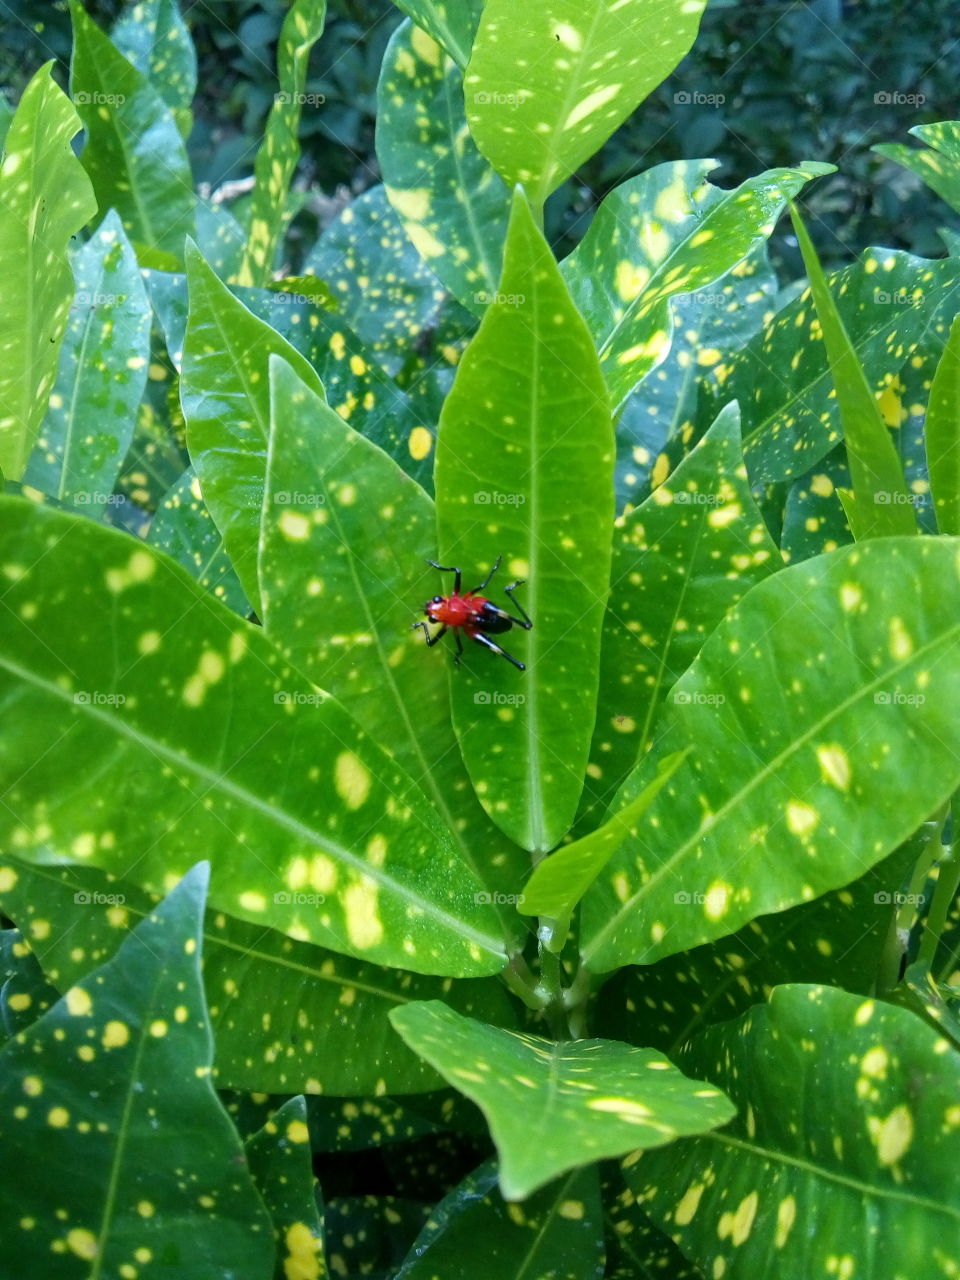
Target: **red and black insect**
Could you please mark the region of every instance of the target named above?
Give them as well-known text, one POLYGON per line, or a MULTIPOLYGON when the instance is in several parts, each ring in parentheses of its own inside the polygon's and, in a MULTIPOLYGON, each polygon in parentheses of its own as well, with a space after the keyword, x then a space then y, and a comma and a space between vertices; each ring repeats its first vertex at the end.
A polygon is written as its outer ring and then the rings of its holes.
POLYGON ((508 632, 514 625, 529 631, 534 624, 512 593, 524 583, 521 579, 504 588, 504 593, 522 616, 518 618, 505 612, 479 593, 485 589, 500 566, 502 557, 498 557, 482 584, 461 594, 461 569, 456 567, 444 567, 431 560, 426 562, 442 573, 453 573, 455 577, 453 592, 447 596, 436 595, 424 605, 424 611, 430 623, 440 624, 441 629, 431 637, 428 622, 419 621, 412 624, 412 629, 422 628, 428 646, 434 646, 450 628, 454 631, 457 647, 455 662, 458 666, 463 650, 461 630, 471 639, 505 658, 519 670, 524 671, 526 666, 503 649, 491 636, 508 632))

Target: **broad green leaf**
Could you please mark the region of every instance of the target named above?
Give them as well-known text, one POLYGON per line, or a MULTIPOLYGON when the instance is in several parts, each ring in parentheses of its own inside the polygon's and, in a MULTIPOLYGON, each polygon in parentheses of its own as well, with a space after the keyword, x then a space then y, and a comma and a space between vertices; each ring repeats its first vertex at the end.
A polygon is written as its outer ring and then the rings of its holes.
POLYGON ((434 1209, 395 1280, 435 1280, 439 1275, 464 1280, 490 1280, 494 1275, 517 1280, 597 1280, 603 1276, 603 1227, 597 1172, 593 1167, 571 1172, 531 1195, 525 1202, 521 1213, 505 1202, 497 1187, 498 1172, 495 1160, 485 1162, 443 1198, 434 1209))
POLYGON ((601 621, 608 583, 613 515, 613 436, 607 396, 589 332, 570 299, 549 249, 535 225, 521 192, 516 193, 500 290, 461 362, 441 419, 436 472, 440 564, 461 565, 472 587, 502 554, 504 580, 523 578, 522 605, 534 622, 532 631, 508 634, 505 647, 529 668, 524 674, 472 643, 453 684, 453 717, 465 763, 485 809, 503 830, 526 849, 543 852, 557 844, 572 823, 583 780, 595 714, 601 621))
MULTIPOLYGON (((717 379, 714 412, 734 398, 740 403, 745 459, 753 481, 778 481, 804 475, 842 439, 840 415, 818 317, 808 289, 779 312, 769 326, 729 361, 713 370, 717 379)), ((934 326, 942 323, 945 337, 960 300, 960 264, 950 258, 931 262, 898 251, 868 249, 857 263, 827 277, 841 319, 874 394, 881 401, 897 373, 934 326)))
POLYGON ((259 616, 260 608, 256 558, 270 416, 268 366, 270 354, 280 354, 321 397, 323 386, 310 364, 277 333, 238 302, 191 245, 186 256, 191 309, 183 349, 180 392, 190 454, 205 501, 222 536, 227 553, 246 594, 259 616))
POLYGON ((632 1191, 624 1185, 623 1175, 616 1161, 601 1166, 601 1191, 605 1218, 606 1260, 605 1280, 651 1280, 655 1276, 661 1280, 702 1280, 702 1274, 656 1226, 638 1203, 632 1191))
POLYGON ((0 763, 8 803, 0 820, 0 838, 31 862, 87 862, 155 891, 186 866, 192 850, 203 849, 215 868, 210 905, 252 922, 374 962, 456 977, 496 973, 504 961, 490 911, 475 900, 481 886, 456 856, 448 834, 418 787, 335 702, 281 664, 259 628, 242 622, 200 588, 176 563, 101 526, 13 498, 0 499, 0 565, 7 566, 6 604, 19 623, 6 629, 0 654, 8 739, 0 763), (77 761, 105 761, 111 776, 95 807, 89 804, 91 773, 77 774, 77 761))
POLYGON ((615 527, 611 593, 604 619, 598 712, 578 830, 596 827, 625 778, 650 745, 654 725, 673 685, 696 657, 708 635, 750 588, 780 568, 780 558, 754 502, 742 458, 737 407, 726 407, 700 443, 639 507, 620 516, 615 527))
POLYGON ((182 259, 185 236, 194 234, 195 204, 189 160, 173 116, 153 84, 117 50, 106 35, 88 17, 78 0, 69 0, 75 35, 69 88, 84 125, 85 143, 81 158, 102 209, 115 208, 130 239, 182 259))
POLYGON ((510 209, 510 192, 472 142, 464 115, 462 75, 454 62, 444 56, 441 46, 407 20, 396 29, 385 53, 378 90, 377 149, 387 194, 410 239, 432 271, 463 305, 480 316, 496 293, 510 209))
POLYGON ((574 299, 591 328, 614 406, 620 406, 630 391, 665 357, 671 343, 673 314, 668 301, 674 295, 687 294, 716 282, 768 238, 788 201, 812 179, 832 171, 832 166, 811 162, 799 168, 770 170, 727 192, 705 181, 716 161, 702 160, 664 163, 616 187, 601 204, 583 241, 564 262, 562 270, 574 299))
POLYGON ((397 6, 420 28, 445 50, 462 71, 467 66, 483 7, 483 0, 396 0, 397 6))
POLYGON ((916 174, 954 210, 960 213, 960 121, 945 121, 912 127, 908 132, 930 145, 927 149, 918 149, 902 144, 879 144, 870 149, 898 163, 916 174))
MULTIPOLYGON (((386 371, 395 376, 407 360, 410 348, 435 324, 447 293, 435 275, 422 260, 390 204, 383 186, 377 186, 361 194, 326 228, 306 260, 303 269, 327 281, 339 302, 341 317, 369 347, 386 371)), ((432 435, 428 439, 410 443, 413 458, 432 453, 432 435)))
POLYGON ((19 1170, 16 1193, 0 1200, 0 1228, 23 1274, 49 1275, 53 1257, 58 1280, 123 1274, 133 1258, 150 1258, 150 1271, 158 1277, 205 1280, 213 1273, 271 1280, 273 1259, 270 1219, 248 1171, 239 1138, 217 1098, 210 1080, 213 1044, 200 977, 200 927, 208 869, 200 863, 138 929, 112 960, 74 985, 52 1009, 0 1051, 0 1088, 4 1158, 19 1170), (171 1221, 189 1225, 189 1237, 170 1235, 171 1221))
POLYGON ((429 1215, 430 1204, 389 1195, 344 1195, 332 1197, 325 1204, 326 1249, 331 1262, 343 1277, 362 1277, 366 1280, 395 1280, 397 1271, 429 1215))
POLYGON ((58 357, 75 289, 67 255, 68 240, 96 214, 96 202, 87 176, 73 154, 70 142, 82 125, 72 105, 52 79, 50 62, 38 70, 26 87, 6 135, 0 177, 0 276, 4 283, 0 308, 0 468, 8 481, 22 478, 56 377, 58 357))
POLYGON ((191 131, 192 121, 191 105, 197 84, 197 58, 189 31, 183 20, 177 0, 141 0, 121 15, 111 32, 112 43, 138 70, 150 80, 172 112, 182 136, 187 139, 191 131))
POLYGON ((795 206, 791 205, 791 217, 806 269, 839 406, 848 463, 851 473, 857 522, 851 526, 858 541, 878 536, 916 533, 916 522, 907 500, 908 496, 902 467, 877 403, 839 313, 806 228, 795 206))
POLYGON ((251 607, 224 546, 224 541, 204 501, 195 469, 191 465, 163 497, 150 524, 147 542, 183 565, 199 584, 237 613, 245 617, 251 612, 251 607))
POLYGON ((960 534, 960 315, 954 321, 930 389, 925 426, 925 447, 931 487, 939 532, 951 535, 960 534))
POLYGON ((739 1116, 725 1130, 678 1142, 666 1150, 628 1158, 627 1181, 648 1213, 710 1275, 739 1280, 774 1274, 781 1280, 806 1280, 815 1275, 918 1277, 952 1276, 960 1258, 960 1121, 956 1091, 960 1054, 910 1012, 830 988, 797 985, 776 988, 768 1005, 700 1035, 678 1058, 684 1069, 708 1074, 724 1087, 738 1106, 739 1116))
POLYGON ((533 209, 541 208, 548 195, 596 151, 647 95, 671 73, 693 44, 706 0, 558 0, 548 6, 528 5, 518 12, 515 0, 486 0, 465 76, 466 113, 476 143, 509 185, 525 184, 533 209))
POLYGON ((0 929, 0 1044, 31 1025, 57 1001, 59 993, 47 980, 34 952, 19 929, 0 929))
POLYGON ((461 856, 495 895, 516 895, 529 868, 528 856, 504 837, 485 815, 470 787, 450 721, 450 699, 445 661, 410 630, 433 591, 437 573, 425 563, 435 552, 435 515, 432 501, 389 457, 350 427, 297 377, 285 362, 274 356, 270 363, 272 414, 259 555, 261 615, 268 636, 286 658, 313 682, 342 700, 373 740, 386 747, 410 776, 418 779, 457 844, 461 856))
POLYGON ((780 546, 784 562, 796 563, 836 549, 854 541, 839 498, 839 490, 850 487, 850 476, 842 443, 829 452, 810 472, 794 481, 789 490, 784 510, 780 546))
POLYGON ((577 904, 626 838, 637 835, 636 826, 656 796, 683 761, 683 754, 660 760, 657 776, 636 798, 590 834, 556 851, 549 857, 540 861, 524 888, 523 901, 518 908, 523 914, 544 916, 565 922, 577 904))
MULTIPOLYGON (((215 1077, 219 1086, 281 1094, 304 1091, 314 1094, 354 1096, 420 1093, 440 1087, 441 1079, 396 1037, 387 1019, 388 1010, 415 1000, 443 998, 461 1013, 508 1027, 516 1026, 515 1005, 501 982, 490 979, 451 982, 367 964, 211 909, 204 920, 203 973, 216 1045, 215 1077)), ((33 866, 15 858, 0 863, 0 905, 37 949, 47 977, 61 992, 114 953, 129 932, 154 909, 156 899, 127 879, 119 880, 91 867, 33 866)), ((150 775, 145 770, 132 779, 140 795, 149 793, 150 775)), ((291 893, 289 910, 297 906, 291 893)))
POLYGON ((57 498, 88 506, 97 517, 112 495, 119 471, 132 440, 137 410, 144 391, 150 354, 150 308, 133 251, 113 210, 72 260, 76 292, 60 356, 60 366, 40 434, 23 481, 57 498))
POLYGON ((249 233, 245 253, 236 280, 243 285, 263 284, 271 277, 277 252, 289 218, 288 193, 300 155, 298 136, 303 106, 310 100, 305 92, 310 51, 323 32, 326 16, 326 0, 294 0, 283 21, 277 55, 280 90, 275 96, 267 121, 264 139, 254 162, 255 181, 251 199, 249 233))
POLYGON ((258 1133, 249 1138, 244 1145, 251 1174, 261 1193, 272 1220, 276 1254, 274 1280, 325 1280, 328 1274, 323 1254, 323 1221, 314 1196, 314 1184, 306 1107, 304 1096, 298 1095, 284 1103, 258 1133))
POLYGON ((631 775, 618 800, 626 804, 647 784, 657 754, 696 747, 652 807, 643 838, 625 843, 587 895, 583 906, 582 950, 591 968, 605 972, 625 962, 646 963, 734 932, 755 916, 785 909, 855 880, 907 838, 960 784, 960 763, 953 749, 953 709, 960 694, 960 563, 955 539, 875 539, 787 569, 754 587, 709 638, 696 661, 675 687, 657 736, 656 751, 631 775))
POLYGON ((198 198, 196 209, 196 236, 197 244, 205 260, 220 278, 233 280, 239 271, 246 245, 246 232, 244 227, 224 205, 198 198))
POLYGON ((498 1152, 500 1189, 507 1200, 519 1200, 568 1170, 638 1148, 660 1146, 678 1137, 724 1124, 735 1112, 719 1090, 682 1075, 659 1053, 611 1041, 585 1040, 557 1043, 535 1036, 505 1031, 456 1014, 441 1002, 432 1001, 392 1011, 390 1019, 401 1036, 454 1086, 478 1105, 487 1119, 498 1152))

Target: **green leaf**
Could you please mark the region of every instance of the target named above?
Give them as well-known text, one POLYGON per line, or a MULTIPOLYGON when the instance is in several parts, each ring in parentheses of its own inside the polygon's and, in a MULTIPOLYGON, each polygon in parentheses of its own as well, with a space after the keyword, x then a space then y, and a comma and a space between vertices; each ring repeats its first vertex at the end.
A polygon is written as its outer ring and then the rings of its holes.
POLYGON ((271 358, 272 421, 259 553, 261 617, 270 640, 314 683, 342 699, 372 739, 388 749, 410 776, 417 778, 480 881, 500 895, 517 894, 530 865, 526 853, 508 843, 483 812, 471 790, 450 723, 450 698, 444 662, 411 633, 411 623, 432 591, 437 574, 425 562, 435 551, 435 516, 432 501, 390 458, 351 428, 313 393, 281 359, 271 358))
POLYGON ((591 1167, 568 1174, 529 1196, 521 1211, 505 1202, 497 1187, 497 1163, 490 1159, 438 1202, 395 1280, 435 1280, 439 1276, 456 1276, 458 1280, 488 1280, 495 1275, 515 1280, 599 1280, 603 1275, 603 1230, 597 1171, 591 1167))
POLYGON ((661 1054, 610 1041, 578 1040, 561 1044, 538 1037, 500 1030, 456 1014, 441 1002, 431 1001, 392 1011, 391 1022, 404 1039, 454 1086, 478 1105, 487 1119, 499 1155, 501 1192, 507 1200, 522 1199, 565 1171, 641 1147, 661 1146, 682 1134, 696 1133, 725 1123, 735 1112, 719 1090, 683 1076, 661 1054))
POLYGON ((189 31, 183 20, 177 0, 142 0, 123 13, 112 29, 111 38, 116 48, 145 76, 150 80, 172 112, 182 136, 186 139, 191 132, 192 120, 191 105, 197 84, 197 58, 189 31))
POLYGON ((954 321, 930 389, 924 435, 927 463, 939 531, 944 534, 960 535, 960 316, 954 321))
POLYGON ((724 409, 701 442, 639 508, 621 515, 615 527, 611 591, 603 626, 600 693, 586 788, 578 828, 589 828, 599 822, 624 779, 650 745, 653 727, 672 686, 694 659, 708 636, 750 588, 782 566, 754 500, 743 462, 736 404, 724 409))
POLYGON ((70 87, 85 129, 85 145, 80 159, 93 184, 101 209, 116 208, 130 239, 182 259, 185 237, 194 233, 195 204, 189 160, 173 116, 150 81, 128 61, 86 14, 79 0, 70 0, 74 37, 70 87))
POLYGON ((265 286, 269 291, 282 295, 277 301, 288 301, 295 304, 317 305, 334 312, 339 311, 339 304, 333 292, 326 282, 313 275, 287 276, 268 281, 265 286))
POLYGON ((482 804, 500 828, 526 849, 543 852, 555 846, 572 823, 582 785, 595 714, 601 621, 608 582, 613 518, 613 436, 607 396, 589 332, 570 299, 551 254, 520 192, 516 193, 500 290, 461 362, 441 418, 436 471, 438 534, 441 563, 462 565, 468 578, 479 577, 502 554, 505 574, 528 581, 521 601, 535 624, 517 643, 507 636, 508 646, 530 669, 522 674, 473 643, 453 687, 453 718, 465 762, 482 804))
POLYGON ((693 44, 706 0, 622 0, 614 6, 607 0, 557 0, 548 7, 529 5, 518 12, 515 0, 486 0, 465 78, 467 117, 476 143, 509 185, 525 184, 533 209, 541 208, 548 195, 596 151, 647 95, 671 73, 693 44))
POLYGON ((464 115, 462 75, 454 63, 444 57, 442 48, 418 27, 405 20, 394 33, 385 53, 378 90, 377 149, 387 194, 410 239, 433 272, 463 305, 480 316, 496 292, 501 270, 502 249, 510 214, 510 192, 472 142, 464 115))
POLYGON ((539 863, 524 888, 523 901, 518 908, 523 914, 544 916, 563 921, 568 919, 574 908, 627 837, 637 835, 636 826, 658 793, 676 771, 685 757, 679 753, 659 761, 657 776, 639 795, 600 827, 586 836, 563 847, 539 863))
POLYGON ((77 290, 61 352, 59 370, 36 447, 27 466, 23 481, 54 497, 90 507, 98 517, 113 492, 119 471, 132 439, 137 411, 146 383, 150 349, 151 311, 134 254, 116 213, 111 210, 91 239, 75 254, 72 264, 77 290))
POLYGON ((683 1067, 717 1078, 738 1105, 738 1119, 723 1131, 676 1143, 667 1150, 628 1158, 627 1181, 648 1213, 708 1274, 738 1280, 775 1273, 779 1280, 805 1280, 814 1275, 950 1276, 960 1252, 960 1112, 955 1104, 960 1055, 911 1013, 834 989, 811 986, 788 986, 775 989, 768 1005, 702 1034, 679 1056, 683 1067))
POLYGON ((644 837, 626 843, 589 892, 583 907, 582 950, 591 968, 605 972, 625 962, 646 963, 730 933, 758 915, 782 910, 854 880, 907 838, 960 784, 960 763, 952 749, 952 709, 960 692, 960 568, 954 539, 875 539, 784 570, 754 588, 708 639, 696 662, 675 686, 653 756, 638 767, 619 796, 627 804, 649 780, 655 756, 695 744, 695 750, 654 803, 644 837))
POLYGON ((420 28, 436 42, 441 45, 462 71, 467 66, 483 7, 483 0, 396 0, 397 6, 420 28))
POLYGON ((0 774, 9 790, 0 833, 20 856, 35 861, 75 861, 103 868, 155 891, 186 865, 191 849, 203 848, 215 868, 211 905, 252 922, 374 962, 454 976, 479 976, 499 971, 504 953, 489 911, 475 899, 480 886, 454 852, 449 837, 423 793, 335 702, 280 664, 259 628, 243 623, 196 585, 177 564, 109 529, 13 498, 0 499, 0 565, 8 566, 6 604, 21 621, 4 634, 0 658, 10 738, 0 760, 0 774), (77 777, 77 761, 108 761, 111 779, 94 808, 89 803, 89 770, 76 788, 63 780, 77 777), (151 780, 146 790, 134 780, 145 771, 151 780))
POLYGON ((262 1195, 272 1220, 276 1252, 274 1280, 289 1280, 293 1277, 305 1280, 323 1280, 328 1274, 323 1254, 323 1222, 315 1197, 306 1106, 303 1096, 294 1096, 282 1105, 260 1131, 245 1141, 245 1151, 251 1173, 262 1195))
POLYGON ((20 1169, 16 1195, 3 1197, 0 1210, 3 1235, 24 1273, 50 1275, 51 1256, 62 1279, 119 1274, 142 1252, 156 1276, 191 1278, 234 1272, 254 1280, 267 1280, 272 1275, 273 1249, 269 1217, 247 1170, 239 1140, 209 1081, 213 1044, 199 972, 199 935, 208 870, 200 863, 108 963, 71 988, 53 1008, 0 1052, 0 1089, 4 1156, 20 1169), (190 1242, 167 1235, 172 1220, 189 1226, 190 1242), (82 1170, 81 1177, 64 1176, 69 1169, 82 1170))
POLYGON ((946 121, 912 127, 908 132, 929 144, 929 148, 920 150, 903 144, 876 144, 871 150, 901 165, 915 173, 955 211, 960 212, 960 121, 946 121))
MULTIPOLYGON (((442 1079, 396 1037, 387 1019, 388 1010, 411 1001, 443 998, 459 1012, 510 1027, 516 1025, 515 1006, 502 983, 492 979, 449 981, 371 965, 210 909, 204 920, 203 975, 216 1043, 215 1077, 219 1086, 278 1094, 299 1093, 350 1096, 420 1093, 440 1087, 442 1079)), ((115 952, 130 930, 153 911, 156 898, 126 879, 119 880, 89 866, 49 867, 6 858, 0 866, 0 902, 6 915, 18 923, 40 952, 47 977, 61 992, 115 952)), ((140 795, 149 794, 150 773, 140 770, 132 780, 140 795)), ((289 894, 288 913, 298 908, 293 894, 289 894)))
POLYGON ((4 1042, 30 1026, 58 1000, 60 994, 48 982, 34 952, 19 930, 10 928, 0 931, 0 1041, 4 1042))
POLYGON ((50 62, 38 70, 26 87, 6 135, 0 178, 0 273, 4 282, 0 319, 0 469, 8 481, 22 478, 56 377, 58 357, 75 288, 66 250, 70 238, 96 214, 96 202, 88 179, 69 146, 81 123, 72 105, 52 79, 50 62))
POLYGON ((620 407, 628 393, 664 358, 671 344, 673 316, 668 300, 674 295, 688 294, 720 279, 768 238, 788 201, 812 179, 832 171, 833 166, 810 162, 799 168, 769 170, 731 191, 722 191, 705 181, 716 161, 704 160, 664 163, 616 187, 602 202, 583 240, 561 268, 574 299, 592 330, 614 407, 620 407))
POLYGON ((850 525, 858 541, 872 537, 916 533, 916 522, 909 505, 903 470, 877 403, 840 316, 806 228, 795 207, 791 204, 791 217, 807 272, 840 410, 847 456, 852 478, 856 517, 850 525))
POLYGON ((236 280, 243 285, 263 284, 270 278, 279 246, 289 218, 288 193, 300 155, 298 136, 303 105, 306 98, 307 68, 311 49, 323 32, 326 16, 326 0, 294 0, 284 19, 280 35, 277 54, 280 91, 275 95, 266 126, 265 136, 254 163, 255 181, 251 198, 249 234, 245 252, 236 280))
POLYGON ((638 1204, 634 1195, 624 1184, 622 1173, 617 1163, 612 1161, 602 1166, 601 1181, 606 1230, 606 1261, 605 1280, 652 1280, 653 1276, 665 1280, 702 1280, 702 1272, 683 1256, 667 1235, 660 1231, 638 1204))
POLYGON ((268 367, 270 354, 280 354, 321 397, 322 385, 311 365, 266 323, 256 318, 212 272, 193 245, 187 251, 190 310, 183 351, 180 390, 189 450, 205 501, 222 536, 227 553, 246 594, 259 616, 260 606, 256 559, 270 417, 268 367))

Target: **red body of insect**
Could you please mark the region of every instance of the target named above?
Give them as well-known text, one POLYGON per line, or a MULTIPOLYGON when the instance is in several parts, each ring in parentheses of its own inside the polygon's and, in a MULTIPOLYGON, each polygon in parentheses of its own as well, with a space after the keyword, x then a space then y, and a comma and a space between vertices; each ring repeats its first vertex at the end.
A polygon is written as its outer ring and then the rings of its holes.
POLYGON ((491 636, 509 631, 514 625, 529 631, 533 623, 511 593, 523 583, 518 580, 503 590, 522 616, 518 618, 505 612, 480 593, 487 585, 501 564, 499 556, 486 578, 477 588, 461 593, 461 572, 459 568, 441 566, 432 561, 427 562, 442 572, 453 572, 455 576, 454 591, 448 596, 435 596, 423 606, 428 621, 440 625, 442 630, 431 636, 426 622, 415 622, 412 627, 423 629, 428 647, 436 644, 448 629, 453 629, 457 643, 455 662, 459 665, 462 652, 461 630, 471 639, 505 658, 521 671, 526 666, 504 650, 491 636))

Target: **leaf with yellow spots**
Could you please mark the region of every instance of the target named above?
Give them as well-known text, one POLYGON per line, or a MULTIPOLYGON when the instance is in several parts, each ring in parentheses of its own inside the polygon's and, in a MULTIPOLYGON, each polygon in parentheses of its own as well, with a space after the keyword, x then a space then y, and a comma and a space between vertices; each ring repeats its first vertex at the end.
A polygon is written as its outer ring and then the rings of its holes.
POLYGON ((938 530, 943 534, 960 535, 960 316, 954 320, 930 388, 925 427, 925 447, 938 530))
POLYGON ((269 1280, 273 1274, 273 1245, 270 1218, 247 1169, 240 1140, 211 1085, 213 1043, 201 981, 199 936, 208 876, 207 864, 198 864, 138 928, 108 963, 88 974, 34 1024, 0 1050, 0 1129, 5 1157, 19 1167, 18 1185, 0 1200, 0 1232, 25 1274, 48 1275, 53 1256, 58 1280, 83 1280, 92 1274, 121 1275, 137 1261, 158 1277, 206 1279, 212 1272, 269 1280), (184 1253, 168 1235, 171 1220, 189 1224, 191 1248, 184 1253), (82 1177, 64 1177, 69 1169, 82 1170, 82 1177), (182 1019, 171 1015, 176 1006, 185 1009, 182 1019))
POLYGON ((483 0, 397 0, 397 5, 427 35, 444 49, 462 70, 467 65, 483 6, 483 0))
POLYGON ((32 448, 56 377, 59 350, 75 288, 66 252, 69 239, 96 214, 96 202, 89 180, 72 152, 71 141, 82 125, 71 102, 51 78, 52 63, 47 63, 29 80, 6 134, 0 177, 0 204, 5 212, 0 222, 0 275, 5 283, 0 311, 0 466, 7 481, 20 481, 32 448))
POLYGON ((960 785, 960 762, 954 750, 954 709, 960 696, 960 546, 955 539, 873 539, 786 569, 754 587, 711 635, 693 664, 675 686, 654 734, 654 749, 629 778, 618 799, 625 804, 648 783, 659 756, 694 745, 694 750, 652 805, 642 838, 626 841, 584 899, 581 946, 590 968, 605 972, 624 963, 646 963, 734 932, 756 916, 783 910, 854 880, 904 842, 960 785))
POLYGON ((611 1161, 601 1167, 601 1185, 606 1231, 606 1267, 603 1280, 636 1280, 640 1277, 660 1277, 664 1280, 703 1280, 703 1273, 683 1255, 667 1234, 660 1231, 637 1202, 635 1196, 624 1184, 623 1175, 618 1163, 611 1161))
POLYGON ((145 388, 150 352, 150 308, 134 254, 116 212, 111 210, 93 235, 72 260, 76 292, 61 350, 59 368, 39 437, 27 465, 23 482, 52 496, 86 508, 84 513, 100 519, 132 439, 137 411, 145 388))
POLYGON ((271 1217, 276 1248, 275 1280, 324 1280, 328 1276, 323 1247, 323 1220, 314 1195, 315 1180, 311 1160, 312 1154, 305 1099, 299 1094, 287 1100, 244 1145, 251 1174, 260 1191, 271 1217))
MULTIPOLYGON (((263 285, 271 278, 277 253, 291 215, 288 199, 290 187, 300 154, 298 136, 304 104, 310 109, 309 96, 305 92, 310 51, 323 32, 326 15, 326 0, 294 0, 284 18, 277 50, 279 90, 275 95, 267 121, 264 139, 254 161, 255 180, 251 198, 249 232, 245 254, 237 275, 237 283, 244 285, 263 285)), ((314 102, 311 109, 316 110, 319 103, 314 102)))
POLYGON ((615 188, 602 202, 583 241, 561 267, 573 298, 590 325, 614 407, 621 406, 629 392, 664 359, 671 345, 674 317, 668 299, 711 286, 766 241, 791 197, 813 179, 833 171, 832 166, 809 161, 800 167, 769 170, 728 192, 711 185, 705 179, 717 162, 703 160, 662 163, 615 188))
POLYGON ((955 211, 960 211, 960 121, 943 121, 913 127, 907 131, 929 145, 921 150, 904 144, 880 144, 873 146, 871 150, 907 168, 918 176, 955 211))
POLYGON ((155 892, 188 863, 190 851, 202 847, 214 866, 211 904, 254 923, 376 963, 459 977, 491 975, 504 965, 503 935, 474 878, 423 790, 337 703, 285 664, 259 628, 243 622, 201 589, 175 562, 115 531, 17 498, 0 498, 0 565, 7 568, 5 602, 19 622, 5 629, 0 647, 0 699, 8 707, 6 748, 0 746, 0 775, 9 789, 0 838, 29 860, 81 862, 124 876, 155 892), (78 760, 110 760, 112 776, 92 807, 85 783, 64 787, 78 760), (34 569, 12 582, 9 572, 25 560, 34 569))
POLYGON ((197 83, 197 59, 189 30, 184 22, 177 0, 141 0, 124 12, 112 28, 111 39, 119 51, 151 82, 172 112, 184 140, 189 137, 193 124, 191 106, 197 83))
POLYGON ((603 1275, 603 1226, 597 1170, 590 1167, 568 1173, 529 1196, 521 1205, 506 1203, 498 1187, 497 1161, 489 1160, 471 1173, 437 1204, 394 1280, 434 1280, 436 1276, 456 1277, 460 1280, 489 1280, 493 1276, 525 1278, 542 1277, 552 1280, 590 1280, 603 1275))
POLYGON ((497 290, 510 207, 510 191, 477 149, 468 130, 464 109, 462 76, 455 63, 418 27, 405 20, 393 34, 385 54, 378 89, 377 148, 387 195, 404 229, 431 270, 466 308, 481 316, 497 290))
POLYGON ((131 64, 87 15, 78 0, 70 0, 74 39, 71 67, 71 91, 85 128, 85 144, 80 158, 92 182, 101 209, 116 208, 129 239, 182 260, 184 239, 195 231, 195 199, 188 156, 176 122, 160 93, 141 71, 131 64))
POLYGON ((809 1280, 811 1276, 952 1278, 960 1258, 960 1119, 956 1090, 960 1054, 911 1012, 828 987, 793 985, 776 987, 768 1004, 696 1036, 677 1056, 681 1069, 713 1078, 738 1106, 737 1120, 724 1128, 624 1162, 627 1181, 646 1211, 708 1275, 737 1280, 776 1275, 779 1280, 809 1280))
POLYGON ((743 462, 736 404, 723 410, 704 438, 642 505, 620 517, 615 528, 611 592, 604 620, 598 712, 577 831, 589 831, 601 821, 620 785, 650 745, 654 724, 672 689, 726 613, 755 585, 783 566, 754 500, 743 462))
POLYGON ((555 846, 571 826, 582 785, 595 713, 602 614, 608 584, 613 517, 613 434, 608 399, 589 332, 569 296, 549 248, 535 225, 522 192, 516 192, 498 300, 492 304, 461 363, 441 418, 436 473, 439 563, 463 566, 472 587, 502 554, 502 582, 525 579, 519 598, 533 620, 533 629, 505 637, 507 648, 529 668, 523 673, 471 643, 452 689, 454 723, 468 772, 487 812, 505 833, 528 850, 545 851, 555 846))
POLYGON ((33 950, 18 928, 0 930, 0 1019, 0 1041, 5 1041, 31 1025, 57 1001, 60 993, 48 982, 33 950))
POLYGON ((535 1036, 506 1031, 460 1016, 438 1001, 411 1004, 390 1014, 391 1022, 404 1039, 455 1087, 478 1105, 486 1117, 499 1155, 499 1186, 506 1200, 519 1200, 568 1170, 635 1149, 665 1145, 681 1134, 697 1133, 725 1123, 735 1112, 719 1089, 683 1075, 662 1054, 612 1041, 586 1040, 558 1043, 535 1036))
POLYGON ((519 9, 514 0, 486 0, 465 76, 467 115, 476 143, 509 185, 524 184, 533 207, 541 209, 548 195, 596 151, 649 93, 665 79, 693 45, 707 0, 617 0, 555 0, 549 5, 527 5, 519 9))

